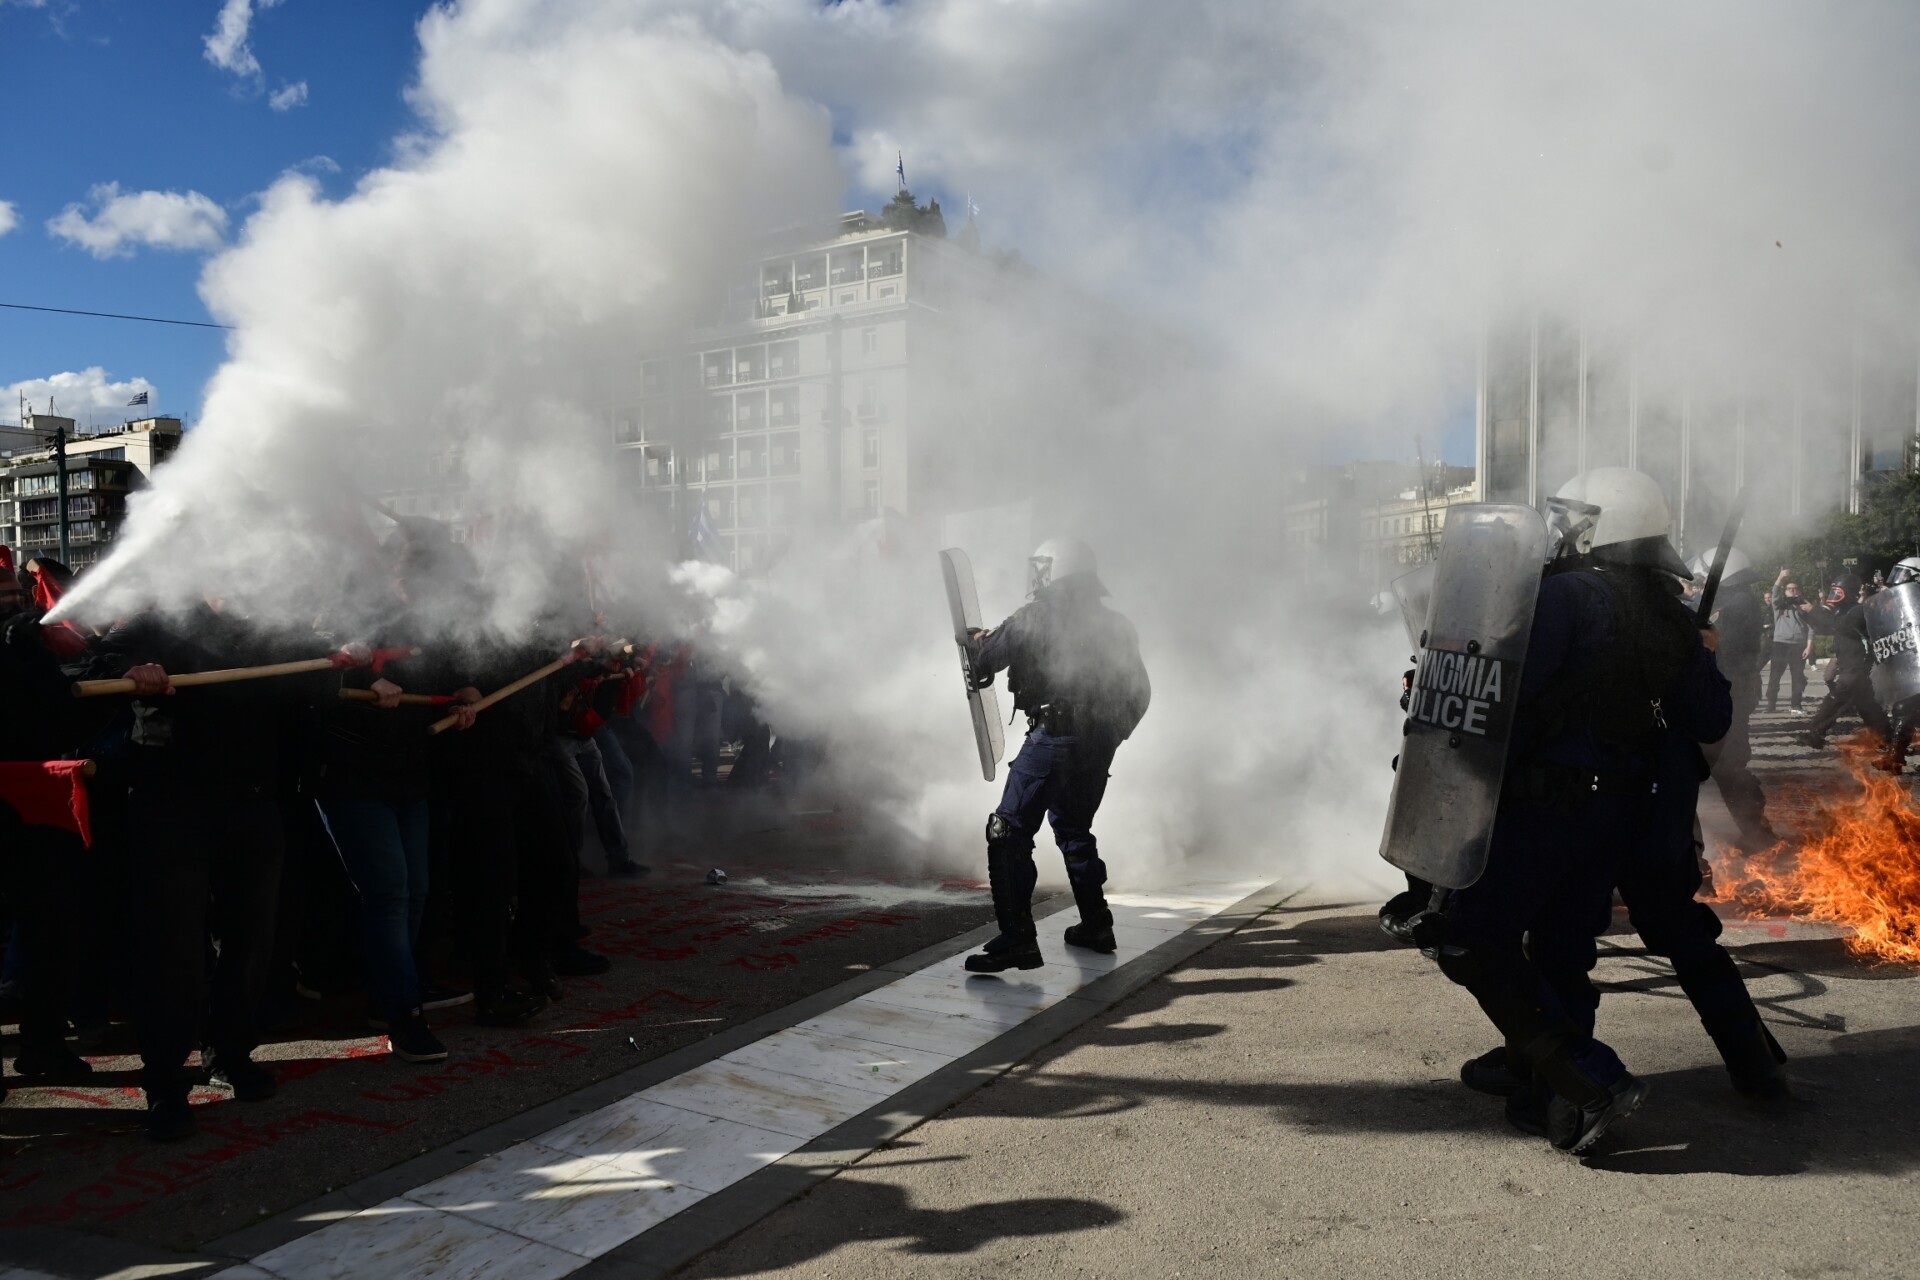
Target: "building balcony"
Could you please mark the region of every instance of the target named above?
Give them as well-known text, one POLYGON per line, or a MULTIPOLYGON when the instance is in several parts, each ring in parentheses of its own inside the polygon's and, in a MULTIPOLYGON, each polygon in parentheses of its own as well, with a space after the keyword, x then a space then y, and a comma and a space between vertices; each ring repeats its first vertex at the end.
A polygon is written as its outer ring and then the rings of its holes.
POLYGON ((731 371, 709 367, 703 371, 703 385, 707 387, 715 387, 733 384, 734 379, 731 371))
POLYGON ((882 260, 870 264, 867 271, 867 278, 876 279, 902 275, 905 267, 901 260, 882 260))

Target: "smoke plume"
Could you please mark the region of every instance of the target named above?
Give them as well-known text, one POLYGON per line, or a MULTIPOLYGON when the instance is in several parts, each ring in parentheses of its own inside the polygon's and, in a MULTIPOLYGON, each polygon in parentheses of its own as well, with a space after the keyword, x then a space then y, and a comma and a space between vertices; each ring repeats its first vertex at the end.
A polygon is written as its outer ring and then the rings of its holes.
MULTIPOLYGON (((1404 457, 1470 416, 1482 326, 1541 309, 1637 348, 1649 376, 1779 400, 1784 370, 1853 334, 1912 353, 1920 165, 1906 135, 1920 111, 1920 12, 1899 4, 1453 5, 1066 0, 1019 7, 973 0, 738 0, 730 4, 465 0, 422 20, 416 132, 395 141, 395 160, 336 201, 303 176, 282 177, 203 280, 205 298, 238 332, 187 444, 72 608, 103 617, 220 590, 262 612, 297 617, 334 583, 352 497, 422 441, 459 437, 477 509, 519 512, 546 546, 607 546, 653 602, 692 615, 750 676, 776 728, 826 744, 838 779, 958 865, 971 862, 993 793, 976 780, 933 561, 941 511, 1030 504, 1022 538, 1074 532, 1097 547, 1115 605, 1137 621, 1156 686, 1154 709, 1120 756, 1101 828, 1122 877, 1187 858, 1322 884, 1385 883, 1374 853, 1396 739, 1399 627, 1364 608, 1379 584, 1284 540, 1287 482, 1305 465, 1364 454, 1404 457), (988 246, 1017 249, 1037 270, 1007 308, 962 338, 995 406, 939 447, 955 491, 933 497, 897 558, 859 554, 814 535, 762 583, 689 567, 668 578, 672 539, 642 538, 608 477, 604 407, 618 399, 638 355, 703 319, 758 235, 890 195, 901 152, 915 192, 941 194, 954 224, 970 195, 988 246)), ((547 568, 531 554, 501 560, 498 627, 522 626, 538 611, 547 568)), ((1019 603, 989 591, 989 616, 1019 603)))

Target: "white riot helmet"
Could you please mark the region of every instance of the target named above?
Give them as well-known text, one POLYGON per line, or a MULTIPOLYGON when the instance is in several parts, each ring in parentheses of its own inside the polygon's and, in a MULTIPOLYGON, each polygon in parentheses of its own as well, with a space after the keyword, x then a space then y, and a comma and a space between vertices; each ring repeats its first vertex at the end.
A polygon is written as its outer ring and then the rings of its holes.
POLYGON ((1920 579, 1920 556, 1905 558, 1897 562, 1887 574, 1886 585, 1890 587, 1920 579))
MULTIPOLYGON (((1729 550, 1720 585, 1724 588, 1736 588, 1750 584, 1755 581, 1757 576, 1749 556, 1736 547, 1729 550)), ((1693 559, 1689 565, 1694 581, 1703 584, 1719 555, 1717 547, 1712 550, 1693 559)))
POLYGON ((1557 499, 1600 508, 1588 546, 1595 558, 1616 563, 1642 564, 1660 569, 1684 580, 1692 575, 1670 541, 1671 518, 1666 499, 1658 483, 1644 473, 1625 467, 1602 467, 1589 470, 1570 479, 1555 495, 1557 499))
POLYGON ((1043 591, 1068 579, 1086 574, 1085 582, 1100 595, 1108 594, 1097 577, 1097 565, 1093 551, 1085 543, 1073 538, 1051 538, 1039 545, 1029 558, 1028 595, 1035 598, 1043 591))

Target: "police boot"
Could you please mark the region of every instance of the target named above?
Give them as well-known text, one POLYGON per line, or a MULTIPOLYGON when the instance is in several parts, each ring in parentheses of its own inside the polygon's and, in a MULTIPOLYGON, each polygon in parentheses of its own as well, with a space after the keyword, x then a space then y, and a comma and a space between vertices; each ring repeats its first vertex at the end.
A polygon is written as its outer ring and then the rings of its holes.
POLYGON ((1796 1101, 1783 1068, 1787 1056, 1764 1024, 1756 1016, 1727 1027, 1708 1027, 1709 1032, 1727 1067, 1734 1089, 1743 1096, 1757 1103, 1768 1104, 1796 1101))
POLYGON ((1504 1044, 1463 1064, 1460 1070, 1460 1079, 1469 1089, 1493 1096, 1510 1098, 1528 1088, 1532 1073, 1523 1063, 1518 1065, 1504 1044))
POLYGON ((1032 969, 1041 967, 1043 960, 1037 944, 1037 933, 1031 911, 1031 889, 1020 874, 1020 855, 1014 851, 989 847, 988 858, 990 888, 1000 934, 985 945, 980 952, 966 958, 964 968, 972 973, 997 973, 1009 969, 1032 969))
POLYGON ((1406 890, 1396 895, 1379 909, 1380 928, 1389 936, 1400 942, 1410 945, 1415 944, 1415 928, 1420 917, 1432 907, 1434 892, 1432 884, 1408 875, 1406 890))
POLYGON ((1113 932, 1113 916, 1105 900, 1102 888, 1099 884, 1086 883, 1073 875, 1074 865, 1070 863, 1068 868, 1071 887, 1080 916, 1080 923, 1068 926, 1064 932, 1064 941, 1071 946, 1102 954, 1113 954, 1117 948, 1117 941, 1113 932))
POLYGON ((1581 1154, 1593 1146, 1612 1126, 1638 1108, 1651 1090, 1645 1082, 1622 1069, 1611 1082, 1603 1082, 1577 1061, 1574 1054, 1563 1049, 1539 1062, 1535 1073, 1552 1091, 1546 1110, 1546 1135, 1553 1148, 1569 1154, 1581 1154))

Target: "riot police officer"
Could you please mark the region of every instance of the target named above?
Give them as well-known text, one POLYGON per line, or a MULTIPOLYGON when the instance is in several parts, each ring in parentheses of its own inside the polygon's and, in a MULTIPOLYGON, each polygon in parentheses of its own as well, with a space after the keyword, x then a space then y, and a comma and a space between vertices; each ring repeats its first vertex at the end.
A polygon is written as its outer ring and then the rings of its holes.
POLYGON ((1147 710, 1151 690, 1132 623, 1102 603, 1107 593, 1098 576, 1093 551, 1075 538, 1055 538, 1042 543, 1029 559, 1029 602, 994 630, 970 632, 969 648, 976 679, 989 682, 995 672, 1006 669, 1016 711, 1027 712, 1030 732, 1009 769, 1003 798, 986 825, 989 876, 999 935, 966 961, 968 971, 987 973, 1042 965, 1030 903, 1037 876, 1033 858, 1034 841, 1043 815, 1049 821, 1064 859, 1081 921, 1065 930, 1068 944, 1107 954, 1116 949, 1111 916, 1102 890, 1107 874, 1090 827, 1106 788, 1111 760, 1147 710))
POLYGON ((1824 747, 1827 734, 1844 711, 1853 710, 1870 731, 1886 742, 1893 738, 1893 727, 1872 688, 1871 672, 1873 659, 1864 615, 1861 608, 1862 587, 1858 578, 1850 574, 1837 579, 1828 590, 1826 613, 1834 640, 1833 674, 1828 690, 1799 742, 1816 750, 1824 747))
POLYGON ((1555 965, 1590 963, 1591 939, 1607 926, 1620 852, 1647 833, 1662 736, 1670 727, 1701 743, 1724 735, 1731 717, 1727 690, 1677 594, 1689 572, 1669 542, 1670 517, 1664 496, 1652 478, 1625 468, 1600 468, 1578 476, 1560 491, 1560 499, 1599 508, 1592 526, 1564 545, 1540 589, 1529 638, 1514 730, 1485 872, 1416 926, 1416 939, 1436 950, 1442 972, 1469 990, 1505 1039, 1508 1054, 1538 1082, 1540 1109, 1512 1108, 1509 1115, 1565 1152, 1582 1152, 1644 1100, 1647 1089, 1593 1033, 1593 1002, 1570 995, 1586 983, 1585 972, 1560 972, 1555 965))
MULTIPOLYGON (((1711 773, 1739 830, 1738 846, 1747 853, 1759 852, 1780 842, 1767 819, 1765 792, 1749 767, 1752 757, 1749 721, 1761 695, 1761 668, 1770 652, 1764 640, 1770 633, 1771 619, 1751 589, 1758 576, 1749 558, 1736 547, 1729 549, 1712 618, 1701 618, 1702 626, 1713 626, 1719 638, 1715 654, 1718 667, 1732 685, 1733 722, 1724 740, 1706 750, 1711 773)), ((1705 579, 1717 558, 1718 550, 1695 561, 1695 581, 1705 579)))
MULTIPOLYGON (((1892 730, 1890 766, 1896 772, 1903 768, 1917 728, 1920 728, 1920 696, 1900 697, 1894 704, 1891 716, 1892 730)), ((1889 591, 1920 581, 1920 556, 1904 558, 1896 563, 1886 575, 1886 586, 1889 591)))

